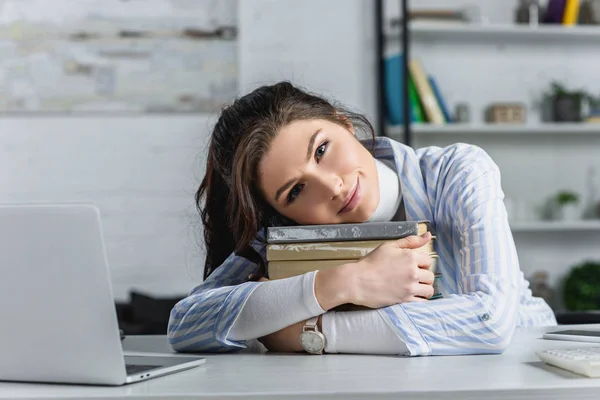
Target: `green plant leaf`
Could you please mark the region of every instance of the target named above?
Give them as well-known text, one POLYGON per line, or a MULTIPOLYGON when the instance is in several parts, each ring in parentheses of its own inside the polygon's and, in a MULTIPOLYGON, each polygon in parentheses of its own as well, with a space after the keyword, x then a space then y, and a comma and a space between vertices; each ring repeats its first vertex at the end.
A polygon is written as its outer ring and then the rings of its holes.
POLYGON ((592 261, 586 261, 578 265, 574 266, 566 277, 563 289, 563 297, 566 308, 572 311, 579 311, 600 310, 600 262, 592 261))

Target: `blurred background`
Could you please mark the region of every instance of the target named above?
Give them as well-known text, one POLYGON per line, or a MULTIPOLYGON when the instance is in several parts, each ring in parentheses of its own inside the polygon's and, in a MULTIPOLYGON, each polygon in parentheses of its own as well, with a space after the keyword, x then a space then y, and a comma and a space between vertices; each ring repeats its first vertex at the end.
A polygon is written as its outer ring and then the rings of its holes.
POLYGON ((600 57, 600 1, 570 0, 425 0, 405 2, 392 0, 0 0, 0 203, 63 202, 95 202, 101 210, 114 293, 121 325, 127 333, 163 333, 171 306, 202 280, 204 260, 201 225, 192 198, 204 173, 207 139, 221 107, 258 86, 286 79, 365 114, 381 134, 417 147, 465 142, 483 147, 500 167, 509 216, 523 272, 531 280, 533 293, 547 299, 562 322, 600 322, 600 212, 600 81, 596 79, 600 57))

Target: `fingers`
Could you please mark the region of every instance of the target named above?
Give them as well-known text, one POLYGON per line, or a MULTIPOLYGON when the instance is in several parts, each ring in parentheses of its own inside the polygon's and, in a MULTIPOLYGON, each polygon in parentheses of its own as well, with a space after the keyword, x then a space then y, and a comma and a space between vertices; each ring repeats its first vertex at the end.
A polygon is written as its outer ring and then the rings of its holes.
POLYGON ((432 284, 426 284, 420 283, 417 288, 416 292, 415 293, 415 297, 421 297, 427 299, 428 299, 433 296, 434 292, 434 288, 433 288, 432 284))
POLYGON ((434 273, 430 271, 427 269, 419 269, 418 273, 419 283, 431 285, 433 285, 433 284, 435 277, 434 273))
POLYGON ((411 301, 416 302, 424 302, 429 300, 427 298, 419 297, 415 296, 411 301))
POLYGON ((414 251, 413 254, 414 255, 417 266, 421 269, 429 269, 432 265, 433 261, 430 255, 422 252, 414 251))
POLYGON ((431 233, 427 231, 424 235, 420 236, 410 236, 397 240, 393 242, 394 246, 400 248, 413 249, 417 249, 423 246, 428 243, 431 238, 431 233))

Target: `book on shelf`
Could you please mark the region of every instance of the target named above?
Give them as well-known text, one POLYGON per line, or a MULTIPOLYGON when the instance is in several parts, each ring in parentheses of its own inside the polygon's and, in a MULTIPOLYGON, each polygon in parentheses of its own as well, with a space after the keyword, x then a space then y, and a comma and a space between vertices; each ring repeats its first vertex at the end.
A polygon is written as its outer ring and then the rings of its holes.
POLYGON ((436 79, 431 75, 428 76, 428 81, 431 87, 433 93, 439 106, 443 116, 446 123, 452 122, 452 118, 448 108, 446 102, 443 97, 440 89, 436 79))
POLYGON ((566 0, 549 0, 546 9, 543 19, 543 22, 549 24, 562 24, 563 16, 566 0))
POLYGON ((402 67, 404 60, 404 53, 396 53, 385 57, 384 70, 385 89, 384 87, 386 115, 388 123, 392 125, 398 125, 404 123, 404 98, 403 93, 406 88, 408 92, 409 112, 410 123, 426 123, 441 124, 453 121, 439 85, 433 75, 426 73, 419 59, 409 59, 408 84, 405 85, 402 67))
MULTIPOLYGON (((396 53, 385 58, 384 68, 385 82, 385 89, 384 87, 386 110, 387 118, 390 124, 396 125, 404 123, 404 100, 402 94, 404 90, 404 78, 401 72, 403 61, 403 53, 396 53)), ((409 117, 411 122, 417 123, 426 121, 414 83, 409 75, 408 89, 409 93, 409 117)))
MULTIPOLYGON (((306 225, 279 227, 268 227, 267 232, 267 250, 266 255, 268 276, 270 280, 283 279, 303 274, 316 270, 321 270, 344 264, 358 261, 383 244, 413 235, 421 235, 428 231, 432 233, 432 237, 429 242, 417 250, 430 255, 432 262, 430 269, 434 274, 434 296, 430 299, 436 299, 442 297, 440 281, 441 275, 437 269, 437 262, 439 258, 434 245, 436 238, 432 225, 429 221, 393 221, 389 222, 371 222, 355 224, 306 225)), ((350 310, 365 309, 365 307, 350 305, 343 305, 335 310, 350 310)))
POLYGON ((592 3, 588 1, 574 0, 549 0, 543 17, 543 22, 547 24, 557 24, 565 26, 571 26, 579 24, 596 24, 596 19, 594 7, 592 3))
POLYGON ((562 18, 562 24, 567 26, 576 25, 578 21, 581 2, 580 0, 566 0, 564 8, 564 12, 562 18))
POLYGON ((408 85, 410 107, 413 117, 412 122, 417 123, 421 123, 426 122, 426 120, 415 84, 413 78, 409 75, 409 87, 408 85))
POLYGON ((414 81, 423 109, 429 123, 438 124, 443 124, 446 122, 436 97, 430 84, 426 73, 419 59, 413 58, 408 62, 408 67, 410 75, 414 81))

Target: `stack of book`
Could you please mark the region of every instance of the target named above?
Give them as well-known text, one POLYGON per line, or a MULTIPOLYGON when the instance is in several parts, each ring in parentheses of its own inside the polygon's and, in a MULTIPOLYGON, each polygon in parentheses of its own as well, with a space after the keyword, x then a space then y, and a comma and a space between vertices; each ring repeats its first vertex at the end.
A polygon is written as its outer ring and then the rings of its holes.
MULTIPOLYGON (((424 66, 418 58, 411 57, 408 61, 408 87, 410 122, 417 123, 444 124, 454 122, 443 94, 436 78, 427 72, 424 66)), ((403 99, 402 94, 405 86, 404 77, 399 73, 402 69, 404 54, 392 54, 386 57, 384 74, 385 80, 386 109, 388 122, 392 125, 402 124, 404 120, 403 109, 403 99)))
MULTIPOLYGON (((436 238, 429 222, 425 221, 394 221, 390 222, 372 222, 355 224, 309 225, 278 227, 268 227, 267 232, 267 259, 268 277, 272 280, 286 278, 351 262, 356 262, 384 243, 413 235, 420 235, 432 230, 432 239, 424 246, 417 250, 425 252, 432 257, 433 263, 430 269, 435 274, 434 285, 434 294, 430 300, 442 297, 440 281, 441 275, 436 269, 436 263, 439 257, 434 249, 434 242, 436 238)), ((354 309, 349 304, 342 309, 354 309)))

